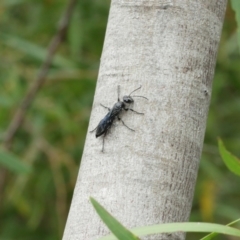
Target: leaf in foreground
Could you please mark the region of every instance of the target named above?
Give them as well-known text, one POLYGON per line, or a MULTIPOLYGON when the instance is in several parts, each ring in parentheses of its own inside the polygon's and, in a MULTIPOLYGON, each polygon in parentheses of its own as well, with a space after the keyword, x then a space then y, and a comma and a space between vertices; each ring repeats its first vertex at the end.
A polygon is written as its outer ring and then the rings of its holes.
MULTIPOLYGON (((219 234, 215 232, 213 232, 200 239, 201 240, 210 240, 217 236, 219 234)), ((240 221, 240 218, 236 220, 226 225, 226 226, 230 226, 240 221)))
MULTIPOLYGON (((140 240, 139 238, 132 233, 127 229, 118 221, 94 199, 92 198, 90 198, 91 203, 102 220, 108 227, 113 234, 120 240, 140 240)), ((111 239, 116 239, 115 237, 111 239)))
POLYGON ((218 141, 219 151, 222 158, 224 162, 230 171, 239 176, 240 176, 240 160, 235 156, 228 151, 226 149, 221 139, 219 137, 218 141))
MULTIPOLYGON (((131 229, 132 232, 140 236, 144 236, 152 234, 168 233, 177 232, 214 232, 222 234, 230 235, 238 237, 240 237, 240 230, 234 228, 219 224, 207 223, 194 223, 184 222, 182 223, 167 223, 156 225, 151 226, 147 226, 139 228, 131 229)), ((109 235, 98 239, 101 240, 116 240, 116 239, 113 235, 109 235)))
POLYGON ((169 223, 150 226, 141 227, 139 228, 131 229, 131 232, 123 226, 111 215, 95 200, 92 198, 90 198, 92 204, 99 215, 104 222, 109 228, 115 236, 111 235, 106 236, 99 239, 100 240, 114 240, 118 239, 122 240, 139 239, 134 234, 139 236, 143 236, 153 234, 165 233, 180 232, 178 231, 185 232, 212 232, 229 235, 240 237, 240 230, 227 226, 218 224, 208 223, 188 223, 190 222, 182 223, 169 223))

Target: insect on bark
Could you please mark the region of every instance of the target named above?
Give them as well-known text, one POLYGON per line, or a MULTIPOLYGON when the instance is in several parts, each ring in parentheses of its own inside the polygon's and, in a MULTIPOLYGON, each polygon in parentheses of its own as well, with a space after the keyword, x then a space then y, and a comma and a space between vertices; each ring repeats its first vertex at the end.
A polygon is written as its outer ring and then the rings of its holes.
POLYGON ((107 109, 108 109, 108 113, 105 116, 99 123, 96 128, 89 132, 94 132, 96 129, 96 138, 97 138, 102 135, 103 135, 103 141, 102 148, 102 152, 104 152, 104 139, 106 135, 111 127, 115 119, 116 120, 117 119, 122 122, 125 127, 132 131, 136 131, 135 130, 127 126, 124 122, 119 116, 122 111, 123 110, 127 111, 129 110, 136 113, 137 114, 145 114, 136 111, 131 108, 130 107, 131 104, 134 103, 133 97, 139 97, 144 98, 148 100, 146 97, 142 96, 131 96, 132 93, 140 89, 142 87, 141 86, 136 89, 133 91, 128 95, 124 96, 122 101, 120 101, 120 87, 118 84, 118 102, 115 103, 112 108, 109 108, 101 104, 101 106, 107 109))

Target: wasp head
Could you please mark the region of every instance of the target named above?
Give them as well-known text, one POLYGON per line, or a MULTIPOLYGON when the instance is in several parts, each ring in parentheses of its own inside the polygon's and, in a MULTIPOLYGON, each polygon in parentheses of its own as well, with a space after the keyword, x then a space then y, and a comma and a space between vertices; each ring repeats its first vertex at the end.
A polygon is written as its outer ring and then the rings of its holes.
MULTIPOLYGON (((146 97, 142 96, 138 96, 134 95, 136 96, 131 96, 132 93, 140 89, 141 87, 142 86, 139 87, 130 93, 128 96, 124 96, 123 99, 123 103, 126 104, 130 104, 134 103, 133 97, 139 97, 144 98, 148 100, 146 97)), ((121 101, 119 99, 118 97, 118 101, 121 101)))
POLYGON ((130 96, 124 96, 123 98, 123 102, 127 104, 130 104, 134 102, 133 98, 130 96))

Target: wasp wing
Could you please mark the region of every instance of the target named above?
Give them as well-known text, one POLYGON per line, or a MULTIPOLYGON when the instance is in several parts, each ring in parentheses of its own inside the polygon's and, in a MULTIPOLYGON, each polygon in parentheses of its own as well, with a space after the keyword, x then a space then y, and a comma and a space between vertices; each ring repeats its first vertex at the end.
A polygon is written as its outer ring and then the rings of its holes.
POLYGON ((113 122, 114 118, 111 117, 111 112, 110 112, 99 122, 96 132, 96 138, 102 135, 107 132, 107 131, 111 126, 113 122))

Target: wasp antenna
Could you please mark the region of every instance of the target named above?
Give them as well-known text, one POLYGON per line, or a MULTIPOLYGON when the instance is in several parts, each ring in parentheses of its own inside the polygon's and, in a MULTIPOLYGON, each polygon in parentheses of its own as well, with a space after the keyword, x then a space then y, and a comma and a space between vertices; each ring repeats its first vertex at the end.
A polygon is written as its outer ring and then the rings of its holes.
POLYGON ((139 97, 144 98, 148 100, 149 100, 149 99, 143 96, 131 96, 134 97, 139 97))
POLYGON ((131 92, 129 95, 129 96, 134 92, 140 89, 142 86, 140 85, 141 86, 131 92))

